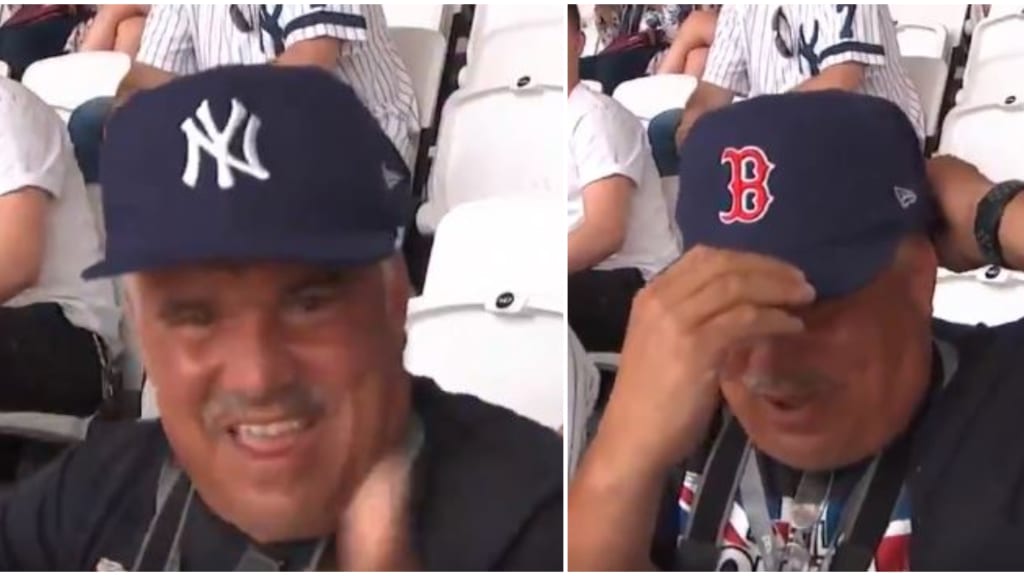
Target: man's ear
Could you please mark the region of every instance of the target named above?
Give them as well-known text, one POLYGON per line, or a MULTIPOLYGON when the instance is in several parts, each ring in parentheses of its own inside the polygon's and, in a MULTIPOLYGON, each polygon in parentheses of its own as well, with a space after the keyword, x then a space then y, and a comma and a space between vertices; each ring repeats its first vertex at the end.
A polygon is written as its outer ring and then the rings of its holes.
POLYGON ((399 253, 382 263, 382 268, 386 293, 387 321, 395 337, 404 341, 407 315, 408 301, 412 293, 407 267, 403 256, 399 253))

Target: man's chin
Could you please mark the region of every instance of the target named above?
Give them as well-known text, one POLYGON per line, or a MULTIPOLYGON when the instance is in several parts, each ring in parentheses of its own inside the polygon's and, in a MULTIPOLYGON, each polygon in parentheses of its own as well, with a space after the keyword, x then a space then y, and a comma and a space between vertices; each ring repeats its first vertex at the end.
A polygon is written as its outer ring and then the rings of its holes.
POLYGON ((222 512, 211 506, 216 514, 258 543, 265 544, 313 539, 334 533, 337 529, 338 515, 330 512, 333 507, 325 505, 322 499, 318 506, 312 506, 310 500, 302 498, 290 498, 279 493, 268 493, 262 490, 247 490, 245 497, 234 499, 230 506, 222 512))

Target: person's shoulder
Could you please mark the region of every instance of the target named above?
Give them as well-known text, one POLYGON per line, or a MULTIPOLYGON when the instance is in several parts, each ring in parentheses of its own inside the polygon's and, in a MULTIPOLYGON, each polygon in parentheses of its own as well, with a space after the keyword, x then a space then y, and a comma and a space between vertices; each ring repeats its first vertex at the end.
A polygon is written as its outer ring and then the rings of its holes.
POLYGON ((636 132, 642 132, 642 125, 639 119, 622 104, 612 97, 581 84, 573 90, 570 99, 570 115, 579 118, 578 122, 590 122, 611 136, 636 132))
POLYGON ((555 564, 545 547, 535 543, 561 539, 563 455, 561 438, 553 431, 506 409, 491 405, 471 396, 444 392, 429 380, 417 379, 414 384, 417 411, 424 428, 423 471, 418 525, 425 567, 450 570, 488 570, 500 567, 512 557, 527 557, 539 564, 555 564))
POLYGON ((21 140, 38 141, 43 137, 61 133, 63 125, 55 111, 33 92, 18 82, 4 77, 0 77, 0 121, 6 140, 14 141, 21 140))

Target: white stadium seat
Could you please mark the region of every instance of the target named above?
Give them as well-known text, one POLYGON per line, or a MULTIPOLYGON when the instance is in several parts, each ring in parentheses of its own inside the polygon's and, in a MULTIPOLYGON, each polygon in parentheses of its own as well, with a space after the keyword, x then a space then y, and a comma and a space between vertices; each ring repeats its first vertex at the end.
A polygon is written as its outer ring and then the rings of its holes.
POLYGON ((614 91, 613 97, 640 118, 645 127, 653 117, 659 113, 669 109, 684 107, 690 96, 696 88, 698 81, 695 77, 683 74, 659 74, 635 79, 619 84, 614 91))
MULTIPOLYGON (((565 38, 565 6, 558 4, 478 4, 476 6, 467 49, 467 59, 470 66, 479 54, 485 40, 498 31, 510 29, 521 30, 539 26, 559 26, 562 31, 561 45, 564 46, 565 38)), ((549 52, 547 55, 551 60, 553 55, 549 52)), ((550 49, 550 45, 543 46, 550 49)))
POLYGON ((6 62, 2 61, 0 61, 0 76, 4 77, 8 77, 9 75, 9 66, 6 62))
POLYGON ((897 29, 897 38, 901 55, 905 57, 912 56, 942 59, 948 61, 950 49, 947 30, 938 24, 898 24, 897 29))
POLYGON ((118 52, 102 52, 75 53, 49 58, 35 62, 26 69, 22 79, 23 85, 33 91, 43 100, 56 109, 59 114, 66 122, 73 110, 83 103, 95 97, 114 96, 119 84, 131 66, 130 58, 125 54, 118 52))
POLYGON ((432 233, 443 215, 454 206, 464 202, 507 195, 543 197, 564 199, 564 140, 550 136, 552 127, 564 127, 565 97, 561 83, 553 85, 535 83, 529 76, 519 77, 519 84, 476 91, 458 90, 446 100, 439 128, 437 150, 427 189, 427 202, 420 208, 416 219, 419 230, 426 234, 432 233))
POLYGON ((1015 321, 1024 317, 1024 274, 1002 270, 991 270, 984 268, 960 274, 956 274, 946 270, 940 270, 937 279, 936 291, 933 301, 933 316, 952 322, 969 325, 982 324, 993 326, 1015 321))
POLYGON ((389 27, 389 33, 410 76, 417 99, 421 127, 427 128, 433 125, 433 118, 445 63, 447 40, 440 32, 423 28, 403 27, 389 27))
POLYGON ((502 197, 462 204, 447 214, 442 220, 435 236, 422 294, 429 296, 467 292, 471 294, 487 293, 499 289, 510 289, 519 293, 542 294, 552 298, 564 296, 566 281, 564 198, 554 194, 549 198, 502 197))
POLYGON ((383 4, 383 9, 388 28, 403 27, 417 28, 436 31, 447 37, 450 31, 453 16, 457 8, 457 5, 409 4, 383 4))
POLYGON ((1021 137, 1024 132, 1024 99, 1012 104, 990 104, 968 107, 956 106, 946 115, 938 153, 956 156, 974 164, 991 180, 1024 179, 1024 141, 1021 137))
POLYGON ((459 87, 471 90, 486 89, 504 85, 523 76, 529 76, 535 83, 558 85, 565 85, 565 62, 551 54, 551 47, 565 43, 565 24, 560 20, 549 19, 530 23, 517 27, 504 27, 491 31, 483 38, 476 41, 477 46, 475 55, 468 59, 467 67, 460 72, 459 87))
POLYGON ((949 71, 949 66, 944 60, 930 57, 912 56, 902 56, 902 64, 916 89, 924 112, 926 133, 928 137, 936 135, 939 124, 942 103, 949 71))
POLYGON ((974 33, 964 73, 963 88, 957 96, 957 105, 971 105, 1001 102, 1012 96, 1018 99, 1024 97, 1024 81, 1020 72, 1024 67, 1024 44, 1021 40, 1024 36, 1024 14, 1009 14, 993 18, 989 17, 981 21, 974 33))
POLYGON ((603 93, 603 84, 597 80, 585 79, 580 82, 589 89, 595 92, 599 93, 603 93))
POLYGON ((594 411, 600 390, 600 375, 597 367, 588 355, 572 330, 568 329, 567 412, 568 420, 565 427, 564 436, 566 438, 567 472, 571 479, 586 447, 588 438, 588 424, 594 411))
POLYGON ((946 28, 949 34, 949 45, 953 47, 958 46, 961 42, 969 4, 924 5, 912 4, 907 5, 891 4, 888 6, 891 17, 899 24, 937 24, 946 28))
POLYGON ((1024 13, 1024 4, 1020 3, 1006 3, 990 4, 987 17, 992 18, 996 18, 1000 16, 1014 14, 1019 14, 1024 13))

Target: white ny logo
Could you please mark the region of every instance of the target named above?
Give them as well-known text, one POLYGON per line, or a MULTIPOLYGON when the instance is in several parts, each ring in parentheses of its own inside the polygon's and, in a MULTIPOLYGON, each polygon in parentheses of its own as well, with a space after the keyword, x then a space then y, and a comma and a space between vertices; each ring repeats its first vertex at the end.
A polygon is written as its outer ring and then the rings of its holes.
POLYGON ((256 141, 261 122, 257 116, 249 114, 243 105, 236 99, 232 99, 230 117, 224 129, 219 131, 211 115, 208 99, 204 100, 197 109, 195 116, 203 127, 201 131, 192 117, 187 119, 179 126, 188 139, 188 156, 182 179, 183 183, 194 189, 198 179, 200 162, 200 148, 212 156, 217 163, 217 183, 220 188, 226 190, 234 187, 235 181, 232 169, 236 169, 260 180, 267 180, 271 176, 259 159, 256 141), (247 119, 243 142, 244 161, 232 155, 229 147, 242 123, 247 119))

